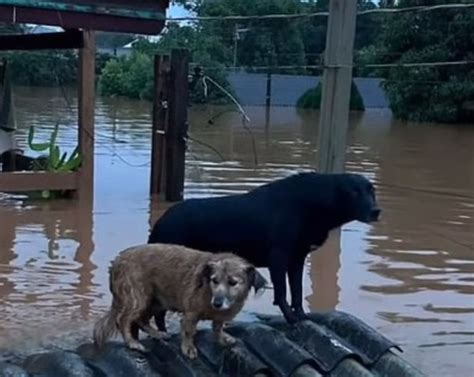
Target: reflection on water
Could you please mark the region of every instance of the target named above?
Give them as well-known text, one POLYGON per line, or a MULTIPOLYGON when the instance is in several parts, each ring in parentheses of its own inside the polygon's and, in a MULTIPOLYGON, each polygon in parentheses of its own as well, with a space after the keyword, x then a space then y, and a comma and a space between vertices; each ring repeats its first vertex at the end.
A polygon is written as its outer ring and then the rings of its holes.
MULTIPOLYGON (((370 226, 355 222, 333 233, 323 248, 309 258, 304 279, 307 310, 341 309, 354 314, 403 346, 406 358, 430 375, 468 375, 473 372, 474 338, 474 153, 474 129, 466 127, 410 124, 393 121, 387 112, 370 111, 351 117, 347 170, 364 174, 376 183, 383 212, 382 222, 370 226)), ((108 263, 122 248, 146 241, 149 228, 167 206, 149 199, 150 107, 147 103, 120 99, 108 100, 99 98, 97 104, 96 178, 94 213, 83 203, 60 201, 42 204, 26 202, 10 196, 0 196, 0 348, 26 353, 41 346, 73 347, 90 333, 93 322, 109 304, 108 263)), ((190 115, 192 136, 187 161, 185 196, 189 198, 244 192, 263 183, 315 166, 317 113, 286 108, 272 108, 270 124, 266 133, 264 108, 248 108, 257 147, 259 165, 255 167, 251 136, 242 127, 238 114, 226 112, 209 124, 208 120, 222 110, 214 107, 192 107, 190 115), (219 154, 197 142, 213 145, 219 154)), ((38 137, 46 137, 56 122, 61 121, 61 146, 72 150, 76 139, 75 116, 59 91, 18 88, 16 101, 21 145, 25 143, 26 130, 32 124, 38 126, 38 137)), ((250 298, 246 312, 276 313, 270 292, 258 299, 250 298)), ((71 93, 72 107, 77 104, 71 93)))

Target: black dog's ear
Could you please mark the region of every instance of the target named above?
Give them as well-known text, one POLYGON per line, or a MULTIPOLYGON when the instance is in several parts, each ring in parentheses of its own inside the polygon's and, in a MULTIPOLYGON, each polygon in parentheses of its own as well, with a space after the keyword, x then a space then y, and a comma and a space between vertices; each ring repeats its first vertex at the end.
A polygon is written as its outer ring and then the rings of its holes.
POLYGON ((254 291, 256 295, 259 290, 264 289, 267 284, 267 280, 262 276, 254 266, 248 266, 246 270, 249 281, 250 286, 254 288, 254 291))

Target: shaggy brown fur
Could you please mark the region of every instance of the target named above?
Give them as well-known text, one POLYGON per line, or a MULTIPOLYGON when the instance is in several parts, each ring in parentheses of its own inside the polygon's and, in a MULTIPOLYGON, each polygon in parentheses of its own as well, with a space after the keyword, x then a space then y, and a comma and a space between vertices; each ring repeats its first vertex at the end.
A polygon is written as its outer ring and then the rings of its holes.
POLYGON ((251 287, 257 291, 265 286, 266 282, 253 266, 243 259, 229 253, 212 254, 174 245, 149 244, 129 248, 120 253, 110 268, 110 287, 113 297, 111 309, 103 318, 98 321, 94 329, 94 342, 101 349, 108 338, 119 329, 129 348, 144 351, 145 347, 138 341, 138 328, 142 329, 152 337, 160 338, 164 335, 150 326, 149 322, 151 317, 169 310, 183 313, 181 328, 182 341, 181 346, 182 352, 190 358, 196 358, 197 352, 193 340, 198 320, 212 320, 214 331, 220 344, 224 345, 233 343, 234 339, 223 331, 224 323, 233 319, 243 307, 251 287))

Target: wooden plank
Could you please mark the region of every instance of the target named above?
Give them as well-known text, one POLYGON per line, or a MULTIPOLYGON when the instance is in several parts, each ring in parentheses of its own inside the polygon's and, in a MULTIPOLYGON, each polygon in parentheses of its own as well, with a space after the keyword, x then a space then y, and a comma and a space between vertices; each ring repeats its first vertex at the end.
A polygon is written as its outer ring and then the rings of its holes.
POLYGON ((80 50, 79 69, 78 113, 78 140, 80 149, 83 159, 80 171, 81 176, 78 194, 83 201, 92 201, 93 197, 94 163, 94 142, 95 138, 94 127, 95 103, 95 40, 93 31, 84 31, 84 47, 80 50))
POLYGON ((169 57, 156 55, 154 62, 154 90, 153 113, 152 136, 151 166, 150 179, 150 195, 156 195, 164 192, 164 178, 165 174, 164 153, 166 146, 166 127, 168 116, 168 96, 169 74, 169 57))
POLYGON ((331 173, 344 171, 349 112, 350 92, 352 77, 353 48, 355 35, 357 0, 331 0, 330 3, 325 56, 325 66, 323 76, 319 133, 318 166, 320 172, 331 173))
POLYGON ((186 50, 177 49, 172 51, 170 67, 170 80, 169 109, 166 148, 166 186, 165 197, 167 201, 179 201, 183 199, 185 168, 186 135, 188 126, 187 119, 188 93, 188 75, 189 55, 186 50))
POLYGON ((83 35, 81 31, 77 30, 69 30, 64 32, 47 33, 37 34, 11 35, 0 35, 0 50, 4 51, 7 50, 27 50, 50 49, 74 49, 83 47, 83 35))
POLYGON ((0 192, 20 192, 44 190, 75 190, 78 186, 78 172, 66 172, 62 173, 48 172, 10 172, 8 173, 0 173, 0 192))

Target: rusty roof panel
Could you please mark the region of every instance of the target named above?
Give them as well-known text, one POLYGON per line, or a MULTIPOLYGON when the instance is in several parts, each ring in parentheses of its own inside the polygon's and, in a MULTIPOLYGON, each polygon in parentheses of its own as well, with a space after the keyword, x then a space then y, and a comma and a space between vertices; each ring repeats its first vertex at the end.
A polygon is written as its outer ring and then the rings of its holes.
POLYGON ((147 339, 143 342, 150 352, 144 353, 128 350, 121 342, 110 342, 99 355, 92 344, 81 345, 75 352, 67 351, 49 352, 28 357, 21 368, 10 364, 0 364, 0 374, 15 377, 40 376, 44 377, 69 376, 105 377, 109 376, 146 377, 212 377, 216 376, 231 377, 258 376, 287 377, 291 376, 306 377, 328 376, 333 377, 375 377, 379 376, 392 377, 423 377, 421 373, 393 352, 398 346, 356 318, 346 313, 336 311, 327 313, 310 313, 310 319, 292 326, 287 324, 281 317, 271 316, 261 317, 259 321, 249 323, 237 322, 230 325, 226 330, 237 338, 237 344, 230 348, 223 348, 216 344, 211 329, 199 330, 196 337, 196 345, 199 351, 199 358, 192 362, 180 353, 179 335, 175 335, 168 341, 147 339))
POLYGON ((51 0, 47 1, 29 0, 5 0, 0 2, 0 21, 11 23, 29 23, 59 26, 67 29, 74 28, 144 34, 158 34, 163 28, 169 1, 165 0, 155 1, 148 0, 131 2, 123 0, 105 1, 82 0, 78 1, 66 0, 51 0))

